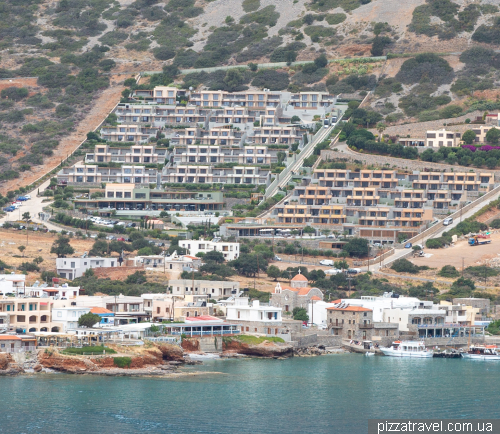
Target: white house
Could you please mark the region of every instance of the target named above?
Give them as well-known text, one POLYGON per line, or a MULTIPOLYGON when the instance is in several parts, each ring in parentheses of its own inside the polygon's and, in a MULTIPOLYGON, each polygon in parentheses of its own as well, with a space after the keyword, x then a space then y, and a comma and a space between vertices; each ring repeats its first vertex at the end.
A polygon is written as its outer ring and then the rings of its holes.
POLYGON ((85 271, 91 268, 110 267, 115 267, 119 265, 117 258, 89 257, 79 258, 56 258, 56 264, 57 274, 62 278, 72 280, 83 275, 85 271))
POLYGON ((90 312, 90 308, 84 307, 70 306, 72 307, 60 307, 52 309, 52 316, 53 320, 58 322, 62 324, 63 332, 66 332, 71 329, 73 330, 78 328, 78 319, 83 315, 90 312))
POLYGON ((243 332, 271 335, 277 335, 282 325, 282 308, 260 304, 259 300, 255 300, 249 305, 247 297, 240 297, 235 299, 234 305, 227 305, 226 310, 226 322, 241 325, 241 332, 243 332))
POLYGON ((37 280, 34 286, 28 287, 25 288, 25 295, 29 297, 39 297, 41 298, 52 297, 56 300, 61 299, 72 299, 78 296, 80 291, 80 286, 72 287, 68 286, 66 283, 56 287, 50 287, 45 284, 39 285, 37 280))
POLYGON ((13 273, 9 274, 0 274, 0 294, 7 294, 9 293, 18 295, 24 293, 26 276, 22 274, 16 274, 13 273))
POLYGON ((198 240, 179 240, 179 246, 188 250, 190 256, 195 256, 199 253, 207 253, 211 251, 217 251, 222 253, 226 261, 230 261, 239 258, 240 243, 234 242, 224 242, 219 238, 215 238, 211 241, 202 239, 198 240))

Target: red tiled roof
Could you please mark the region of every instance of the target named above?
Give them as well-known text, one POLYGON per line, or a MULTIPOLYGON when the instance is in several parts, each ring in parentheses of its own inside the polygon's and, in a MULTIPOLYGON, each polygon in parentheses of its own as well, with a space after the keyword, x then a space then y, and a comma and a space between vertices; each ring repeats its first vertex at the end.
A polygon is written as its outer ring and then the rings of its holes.
POLYGON ((220 321, 220 318, 218 318, 208 315, 201 315, 203 316, 191 317, 186 317, 186 320, 189 321, 220 321))
POLYGON ((373 311, 370 309, 358 306, 346 306, 345 308, 331 307, 326 309, 329 310, 341 311, 358 312, 366 312, 371 311, 369 312, 373 311))
POLYGON ((21 338, 17 336, 13 335, 0 335, 0 340, 21 340, 21 338))
POLYGON ((292 278, 292 281, 302 281, 306 282, 309 280, 306 277, 299 273, 300 274, 298 274, 292 278))
POLYGON ((91 308, 90 312, 94 314, 100 314, 113 313, 112 311, 105 308, 99 307, 94 307, 92 308, 91 308))
POLYGON ((337 304, 341 303, 343 301, 340 299, 336 299, 338 300, 332 301, 332 303, 337 304))
POLYGON ((186 258, 197 260, 201 260, 201 258, 193 256, 188 255, 184 255, 185 259, 186 258))
POLYGON ((299 293, 297 294, 299 295, 307 295, 312 288, 311 287, 295 288, 289 286, 281 285, 281 289, 284 290, 288 290, 299 293))

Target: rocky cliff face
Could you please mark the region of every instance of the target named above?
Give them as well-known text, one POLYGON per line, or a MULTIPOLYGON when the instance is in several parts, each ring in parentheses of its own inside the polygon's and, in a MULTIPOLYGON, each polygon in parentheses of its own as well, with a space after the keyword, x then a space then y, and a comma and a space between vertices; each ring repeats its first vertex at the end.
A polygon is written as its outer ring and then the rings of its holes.
POLYGON ((265 341, 257 345, 246 344, 233 339, 234 340, 225 340, 223 343, 223 355, 241 354, 254 357, 272 358, 281 357, 293 357, 293 348, 291 345, 285 344, 278 345, 271 342, 265 341))
POLYGON ((182 349, 173 345, 162 345, 142 350, 138 355, 132 354, 129 356, 131 360, 129 366, 122 369, 117 367, 112 356, 93 357, 77 356, 67 356, 53 350, 45 351, 40 351, 38 358, 40 367, 68 373, 89 373, 107 370, 138 370, 150 367, 158 367, 164 364, 164 361, 175 361, 179 362, 184 361, 182 349))
POLYGON ((156 347, 161 353, 164 361, 173 361, 185 363, 183 349, 176 345, 168 344, 157 344, 156 347))
POLYGON ((187 352, 199 352, 200 350, 200 341, 196 339, 183 339, 182 343, 181 344, 183 350, 187 352))

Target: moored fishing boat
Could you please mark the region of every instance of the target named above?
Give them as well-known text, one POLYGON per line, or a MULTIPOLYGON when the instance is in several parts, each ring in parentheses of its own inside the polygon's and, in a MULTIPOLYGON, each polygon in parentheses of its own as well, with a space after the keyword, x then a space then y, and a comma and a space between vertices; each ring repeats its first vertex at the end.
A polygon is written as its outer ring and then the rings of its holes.
POLYGON ((384 355, 388 356, 397 357, 420 358, 433 358, 433 351, 426 348, 424 343, 419 341, 395 341, 391 347, 381 347, 380 349, 384 355))
POLYGON ((487 345, 483 346, 475 345, 471 345, 466 353, 462 353, 462 357, 467 359, 480 360, 491 360, 493 361, 500 360, 500 353, 495 345, 487 345))

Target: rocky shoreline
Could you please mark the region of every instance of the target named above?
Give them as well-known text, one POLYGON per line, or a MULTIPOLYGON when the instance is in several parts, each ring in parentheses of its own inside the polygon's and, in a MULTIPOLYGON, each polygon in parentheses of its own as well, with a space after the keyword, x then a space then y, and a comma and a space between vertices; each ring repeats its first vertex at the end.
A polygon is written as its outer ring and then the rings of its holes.
POLYGON ((6 376, 65 373, 81 375, 152 377, 159 377, 170 378, 184 376, 215 374, 211 372, 183 371, 178 369, 184 366, 203 364, 202 359, 215 358, 237 359, 246 358, 263 358, 279 360, 284 360, 293 357, 313 357, 335 353, 344 352, 344 350, 328 348, 322 345, 317 345, 305 348, 295 348, 289 344, 265 341, 256 345, 248 344, 234 339, 224 340, 221 353, 204 353, 198 349, 195 341, 186 340, 182 348, 176 345, 166 344, 154 344, 136 348, 124 348, 117 345, 112 348, 118 353, 114 355, 87 356, 63 354, 54 348, 40 349, 30 355, 13 355, 6 353, 0 353, 0 376, 6 376), (127 366, 121 366, 116 362, 126 360, 127 366))

